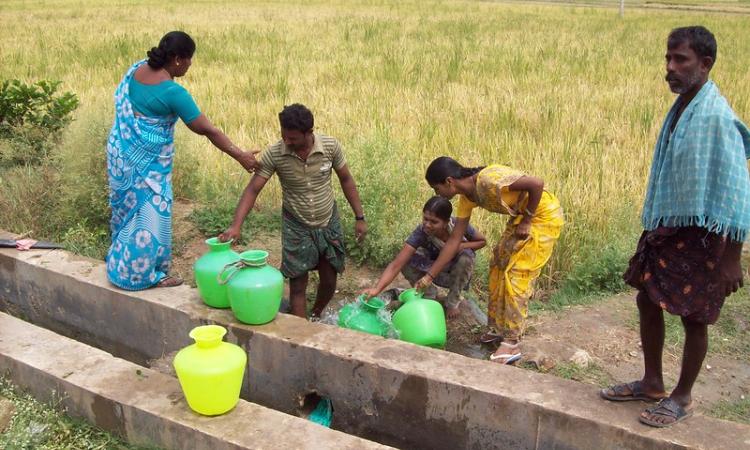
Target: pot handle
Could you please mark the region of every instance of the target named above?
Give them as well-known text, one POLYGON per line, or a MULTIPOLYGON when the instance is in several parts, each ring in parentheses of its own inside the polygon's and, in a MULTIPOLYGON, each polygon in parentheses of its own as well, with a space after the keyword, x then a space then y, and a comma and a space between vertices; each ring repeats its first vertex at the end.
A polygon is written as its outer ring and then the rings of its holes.
POLYGON ((219 285, 223 285, 227 284, 230 280, 239 270, 242 264, 241 260, 240 262, 235 262, 226 264, 219 274, 217 276, 217 282, 219 285), (229 274, 227 275, 225 279, 225 274, 229 274))

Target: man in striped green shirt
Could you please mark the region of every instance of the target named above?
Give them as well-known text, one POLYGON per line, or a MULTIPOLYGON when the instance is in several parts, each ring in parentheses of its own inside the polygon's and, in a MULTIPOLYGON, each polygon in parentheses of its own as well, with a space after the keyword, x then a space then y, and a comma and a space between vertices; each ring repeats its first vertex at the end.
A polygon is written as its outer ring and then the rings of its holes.
POLYGON ((282 208, 283 212, 282 241, 283 249, 281 271, 290 281, 290 301, 293 314, 306 318, 306 291, 309 271, 317 269, 320 281, 311 314, 313 318, 318 318, 335 292, 337 276, 344 268, 344 238, 331 184, 331 173, 336 173, 345 196, 355 214, 355 236, 359 241, 364 238, 367 228, 359 195, 339 143, 334 138, 313 132, 314 118, 309 109, 300 104, 286 106, 279 114, 282 139, 267 149, 260 157, 261 168, 256 171, 243 193, 236 210, 232 224, 220 237, 223 241, 240 237, 241 225, 255 203, 257 196, 274 173, 278 176, 282 190, 282 208))

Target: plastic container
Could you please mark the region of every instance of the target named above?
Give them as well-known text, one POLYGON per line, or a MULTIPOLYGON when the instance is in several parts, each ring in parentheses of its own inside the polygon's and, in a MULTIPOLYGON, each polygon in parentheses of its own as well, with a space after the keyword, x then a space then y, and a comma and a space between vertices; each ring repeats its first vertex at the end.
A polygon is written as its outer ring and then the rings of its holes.
POLYGON ((196 342, 180 350, 174 358, 173 364, 189 407, 197 413, 209 416, 222 414, 231 410, 238 402, 245 368, 247 361, 247 353, 237 345, 221 341, 227 330, 219 325, 207 325, 194 328, 188 335, 196 342))
POLYGON ((345 305, 339 312, 338 326, 381 336, 387 336, 391 328, 390 324, 382 317, 380 312, 385 306, 385 302, 377 297, 372 297, 366 301, 360 296, 355 303, 345 305))
POLYGON ((227 264, 235 263, 240 259, 239 255, 231 249, 231 241, 225 242, 221 242, 218 238, 214 237, 205 241, 210 250, 204 254, 195 262, 194 267, 195 280, 201 297, 206 305, 216 308, 229 308, 230 305, 227 294, 227 286, 218 283, 217 278, 227 264))
POLYGON ((407 289, 399 295, 399 300, 404 304, 393 314, 393 326, 398 333, 401 340, 425 346, 437 348, 444 348, 446 342, 447 334, 444 310, 441 304, 435 300, 425 299, 414 289, 407 289))
POLYGON ((231 308, 236 318, 241 322, 248 324, 257 325, 267 323, 274 319, 279 310, 283 293, 284 279, 280 271, 270 266, 266 263, 268 252, 261 250, 249 250, 240 254, 240 260, 236 263, 227 267, 220 275, 220 283, 226 283, 228 296, 231 308))

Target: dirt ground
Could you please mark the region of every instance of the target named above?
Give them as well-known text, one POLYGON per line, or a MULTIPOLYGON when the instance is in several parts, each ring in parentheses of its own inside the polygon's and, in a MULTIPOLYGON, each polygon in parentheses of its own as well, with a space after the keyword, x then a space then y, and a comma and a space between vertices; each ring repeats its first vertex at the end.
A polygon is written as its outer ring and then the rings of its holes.
MULTIPOLYGON (((543 371, 600 386, 616 382, 637 380, 642 374, 642 355, 637 328, 637 313, 633 292, 607 298, 591 305, 570 307, 559 312, 542 311, 530 316, 528 330, 523 342, 524 362, 518 370, 530 369, 543 371)), ((723 399, 734 402, 750 397, 750 362, 734 357, 712 354, 710 350, 694 390, 694 397, 699 410, 707 410, 723 399)), ((192 208, 190 204, 179 201, 174 208, 174 257, 173 270, 193 285, 192 263, 206 251, 203 237, 187 218, 192 208)), ((462 303, 460 317, 448 323, 448 341, 446 350, 476 358, 487 358, 492 349, 478 344, 477 339, 484 321, 482 311, 469 299, 462 303)), ((334 309, 353 300, 362 289, 374 285, 381 272, 367 267, 350 264, 340 278, 337 291, 330 305, 334 309)), ((263 234, 256 237, 249 247, 270 251, 269 262, 278 268, 282 249, 278 234, 263 234)), ((667 389, 673 387, 679 375, 681 348, 666 347, 663 359, 667 389)), ((399 277, 392 286, 403 288, 409 287, 405 279, 399 277)), ((308 297, 314 297, 315 282, 311 282, 308 297)))

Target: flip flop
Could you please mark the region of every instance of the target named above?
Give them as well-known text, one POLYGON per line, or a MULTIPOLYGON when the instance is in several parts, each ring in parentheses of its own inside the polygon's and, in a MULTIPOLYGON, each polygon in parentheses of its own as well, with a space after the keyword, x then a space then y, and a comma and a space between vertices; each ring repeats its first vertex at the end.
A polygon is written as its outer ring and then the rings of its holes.
POLYGON ((657 405, 651 408, 647 408, 644 412, 654 415, 672 418, 675 420, 669 423, 660 423, 644 417, 640 414, 639 419, 640 422, 647 425, 658 428, 666 428, 685 420, 692 416, 694 410, 684 408, 671 398, 664 398, 657 403, 657 405))
POLYGON ((600 391, 600 396, 605 399, 611 401, 639 401, 656 402, 666 398, 666 393, 659 397, 651 397, 644 392, 641 380, 631 382, 615 385, 600 391), (607 391, 611 391, 615 394, 611 394, 607 391))
POLYGON ((157 283, 156 287, 164 287, 166 288, 171 287, 175 287, 183 284, 185 282, 182 278, 174 276, 166 276, 157 283))
POLYGON ((502 342, 503 338, 503 336, 490 331, 483 334, 479 337, 479 342, 483 344, 490 344, 495 343, 502 342))
MULTIPOLYGON (((521 359, 523 353, 519 352, 520 353, 510 353, 494 354, 494 353, 489 356, 489 360, 494 362, 505 359, 500 363, 504 365, 511 364, 521 359)), ((518 348, 519 344, 510 344, 503 342, 500 346, 500 348, 506 348, 512 350, 518 348)))
POLYGON ((500 364, 508 365, 513 363, 521 359, 523 353, 518 353, 516 354, 502 354, 498 355, 492 354, 490 355, 489 360, 494 362, 501 359, 505 358, 505 361, 500 364))

